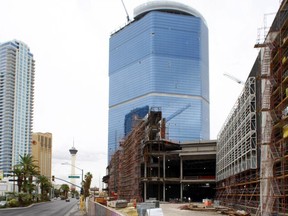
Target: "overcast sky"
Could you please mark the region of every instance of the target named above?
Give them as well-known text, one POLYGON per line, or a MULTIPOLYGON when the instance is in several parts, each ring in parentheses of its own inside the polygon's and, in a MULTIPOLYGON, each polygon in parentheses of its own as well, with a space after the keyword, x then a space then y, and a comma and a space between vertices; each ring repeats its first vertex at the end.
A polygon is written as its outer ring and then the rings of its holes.
MULTIPOLYGON (((0 43, 15 39, 21 40, 28 45, 36 60, 34 118, 34 132, 51 132, 53 136, 53 164, 52 175, 68 180, 71 168, 60 163, 70 162, 69 150, 73 145, 73 138, 76 149, 78 149, 76 166, 94 175, 92 186, 99 186, 102 176, 106 174, 107 158, 108 126, 108 62, 109 40, 110 34, 126 24, 126 14, 121 0, 0 0, 0 43)), ((210 123, 211 139, 216 139, 217 135, 242 89, 241 85, 223 75, 227 73, 245 82, 259 50, 253 48, 257 38, 257 29, 264 25, 264 17, 266 13, 267 25, 273 19, 280 4, 280 0, 181 0, 201 13, 207 21, 209 32, 210 90, 210 123)), ((146 0, 124 0, 130 19, 133 19, 133 8, 146 0)), ((76 173, 82 173, 76 169, 76 173)))

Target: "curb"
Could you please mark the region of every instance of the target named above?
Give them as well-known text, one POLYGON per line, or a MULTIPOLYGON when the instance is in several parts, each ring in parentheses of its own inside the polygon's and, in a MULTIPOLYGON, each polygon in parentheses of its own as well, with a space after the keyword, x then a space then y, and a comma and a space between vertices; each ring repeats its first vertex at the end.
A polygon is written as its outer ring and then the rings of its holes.
MULTIPOLYGON (((33 203, 28 206, 22 207, 16 207, 4 208, 0 208, 0 212, 2 210, 9 210, 20 209, 24 209, 32 207, 32 206, 44 203, 47 203, 45 202, 39 202, 37 203, 33 203)), ((51 202, 49 201, 48 201, 46 202, 51 202)))

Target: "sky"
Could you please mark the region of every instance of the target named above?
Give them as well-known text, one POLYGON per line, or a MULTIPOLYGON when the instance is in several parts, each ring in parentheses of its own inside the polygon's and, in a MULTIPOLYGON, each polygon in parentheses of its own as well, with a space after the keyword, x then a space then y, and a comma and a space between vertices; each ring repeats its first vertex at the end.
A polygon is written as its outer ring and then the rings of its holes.
MULTIPOLYGON (((50 132, 53 136, 53 146, 52 175, 69 181, 68 177, 71 173, 71 166, 61 164, 72 162, 69 150, 73 145, 78 150, 76 162, 76 174, 80 175, 83 168, 84 173, 90 172, 93 176, 92 186, 103 187, 102 178, 106 173, 107 161, 108 129, 108 81, 109 41, 110 35, 124 26, 127 22, 126 14, 121 0, 0 0, 0 44, 15 39, 25 42, 30 48, 36 62, 33 132, 50 132)), ((179 0, 200 12, 207 22, 209 33, 209 62, 210 84, 210 138, 215 139, 242 90, 243 86, 224 75, 226 73, 245 82, 259 51, 253 47, 257 40, 258 29, 269 25, 273 19, 280 5, 280 0, 179 0)), ((133 19, 133 10, 137 5, 147 2, 144 0, 123 0, 130 19, 133 19)), ((59 185, 64 182, 56 181, 59 185)))

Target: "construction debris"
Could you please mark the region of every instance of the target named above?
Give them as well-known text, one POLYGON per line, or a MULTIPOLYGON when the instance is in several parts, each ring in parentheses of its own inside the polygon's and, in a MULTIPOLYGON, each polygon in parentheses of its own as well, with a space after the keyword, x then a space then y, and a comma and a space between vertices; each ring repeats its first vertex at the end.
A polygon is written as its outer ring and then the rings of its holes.
POLYGON ((111 201, 107 201, 107 206, 114 208, 123 208, 127 207, 128 203, 126 200, 115 200, 111 201))
POLYGON ((194 203, 190 203, 192 204, 184 205, 180 206, 179 209, 184 210, 198 211, 205 212, 216 212, 220 214, 232 216, 250 216, 250 214, 243 210, 236 210, 231 208, 223 207, 216 207, 210 206, 208 207, 202 204, 194 203))

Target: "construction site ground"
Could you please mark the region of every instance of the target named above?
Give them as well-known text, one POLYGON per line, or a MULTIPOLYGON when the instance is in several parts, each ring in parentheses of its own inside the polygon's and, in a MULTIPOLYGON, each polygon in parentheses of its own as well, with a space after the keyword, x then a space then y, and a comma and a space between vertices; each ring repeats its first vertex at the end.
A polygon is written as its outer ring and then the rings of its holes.
MULTIPOLYGON (((193 202, 189 203, 160 203, 160 206, 153 212, 149 212, 148 215, 152 215, 175 216, 214 216, 218 215, 240 216, 251 216, 251 214, 243 210, 238 210, 223 206, 213 206, 213 204, 208 206, 203 204, 204 203, 196 203, 193 202)), ((140 214, 138 209, 137 209, 131 204, 127 206, 129 207, 121 208, 116 208, 116 211, 120 213, 124 216, 138 216, 139 212, 139 215, 143 215, 143 213, 140 214)))
MULTIPOLYGON (((166 216, 205 216, 210 216, 217 215, 219 216, 219 213, 216 212, 218 211, 206 209, 203 208, 203 211, 199 209, 200 210, 181 210, 181 207, 189 204, 181 203, 162 203, 164 204, 160 204, 160 208, 162 208, 163 215, 166 216)), ((197 204, 199 204, 198 202, 197 204)))
MULTIPOLYGON (((250 216, 250 214, 244 211, 241 211, 229 208, 222 206, 216 206, 218 207, 211 206, 205 207, 203 203, 160 203, 161 212, 160 214, 159 209, 154 212, 153 215, 156 215, 171 216, 214 216, 218 215, 241 216, 250 216)), ((130 206, 131 207, 117 209, 122 215, 127 216, 136 216, 138 215, 137 211, 134 207, 130 206)))

